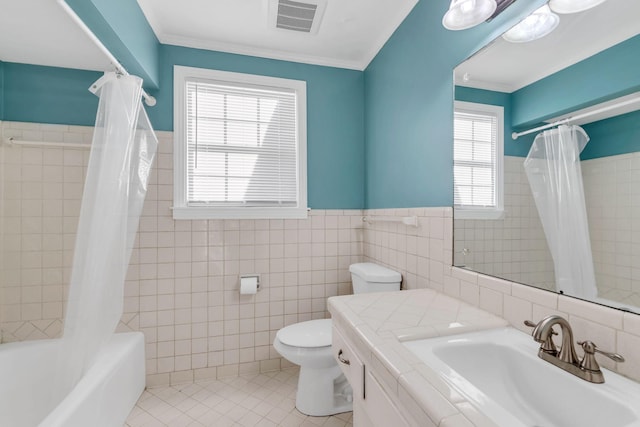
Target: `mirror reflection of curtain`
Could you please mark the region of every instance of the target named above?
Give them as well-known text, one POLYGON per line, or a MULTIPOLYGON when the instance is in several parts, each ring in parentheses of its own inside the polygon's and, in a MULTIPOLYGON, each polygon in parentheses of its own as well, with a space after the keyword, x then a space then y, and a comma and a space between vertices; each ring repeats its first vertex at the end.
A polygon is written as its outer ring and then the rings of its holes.
POLYGON ((525 170, 553 259, 556 279, 556 290, 566 294, 583 298, 593 298, 597 296, 597 291, 589 233, 580 161, 580 154, 590 139, 584 130, 578 126, 563 126, 550 130, 537 135, 524 163, 525 170))

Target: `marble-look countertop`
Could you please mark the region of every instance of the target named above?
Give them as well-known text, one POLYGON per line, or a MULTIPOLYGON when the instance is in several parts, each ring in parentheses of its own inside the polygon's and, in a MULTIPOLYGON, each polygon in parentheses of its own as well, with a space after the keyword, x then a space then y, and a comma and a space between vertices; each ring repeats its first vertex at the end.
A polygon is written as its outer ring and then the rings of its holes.
POLYGON ((329 298, 329 309, 335 326, 354 346, 359 355, 380 381, 384 389, 399 408, 409 415, 408 419, 420 426, 453 427, 495 427, 494 423, 478 411, 466 400, 439 377, 436 373, 402 345, 402 341, 459 334, 472 331, 508 326, 508 321, 456 299, 430 289, 415 290, 351 295, 329 298))

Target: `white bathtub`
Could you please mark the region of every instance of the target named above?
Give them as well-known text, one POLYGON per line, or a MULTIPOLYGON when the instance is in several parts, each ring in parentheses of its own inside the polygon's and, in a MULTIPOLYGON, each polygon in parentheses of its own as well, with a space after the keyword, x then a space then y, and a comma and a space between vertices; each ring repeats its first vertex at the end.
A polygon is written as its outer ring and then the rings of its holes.
POLYGON ((115 334, 92 367, 71 392, 56 406, 50 403, 50 385, 54 376, 55 362, 59 340, 43 340, 4 344, 0 345, 0 426, 17 427, 121 427, 144 389, 145 377, 144 337, 140 332, 115 334))

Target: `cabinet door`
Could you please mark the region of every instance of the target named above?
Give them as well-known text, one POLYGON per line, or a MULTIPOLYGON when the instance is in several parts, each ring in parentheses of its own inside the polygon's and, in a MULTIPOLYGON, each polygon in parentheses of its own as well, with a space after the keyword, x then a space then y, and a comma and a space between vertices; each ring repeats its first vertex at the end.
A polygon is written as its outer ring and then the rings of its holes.
POLYGON ((364 378, 364 367, 363 363, 354 350, 352 346, 348 344, 342 333, 338 329, 334 327, 332 333, 332 350, 335 358, 350 384, 353 390, 353 394, 354 404, 358 399, 362 400, 364 388, 363 384, 364 378))
MULTIPOLYGON (((366 416, 371 422, 370 426, 381 427, 387 427, 391 426, 395 427, 406 426, 410 425, 402 415, 399 410, 391 400, 382 387, 372 372, 367 369, 365 378, 366 396, 363 407, 366 416)), ((354 422, 355 420, 355 412, 354 414, 354 422)))

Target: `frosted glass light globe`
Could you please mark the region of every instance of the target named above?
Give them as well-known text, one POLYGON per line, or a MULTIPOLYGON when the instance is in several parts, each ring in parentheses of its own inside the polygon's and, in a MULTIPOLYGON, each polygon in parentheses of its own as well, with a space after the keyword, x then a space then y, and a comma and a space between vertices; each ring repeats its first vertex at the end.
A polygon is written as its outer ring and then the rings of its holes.
POLYGON ((538 9, 518 24, 503 34, 503 38, 508 41, 514 43, 526 43, 544 37, 553 31, 558 25, 560 20, 557 14, 552 13, 548 5, 545 5, 538 9))
POLYGON ((557 13, 564 14, 568 14, 581 12, 592 8, 602 3, 607 0, 550 0, 549 5, 552 10, 557 13))
POLYGON ((479 24, 486 20, 495 12, 497 5, 496 0, 452 0, 449 9, 443 18, 442 23, 444 27, 450 30, 462 30, 470 28, 479 24))

